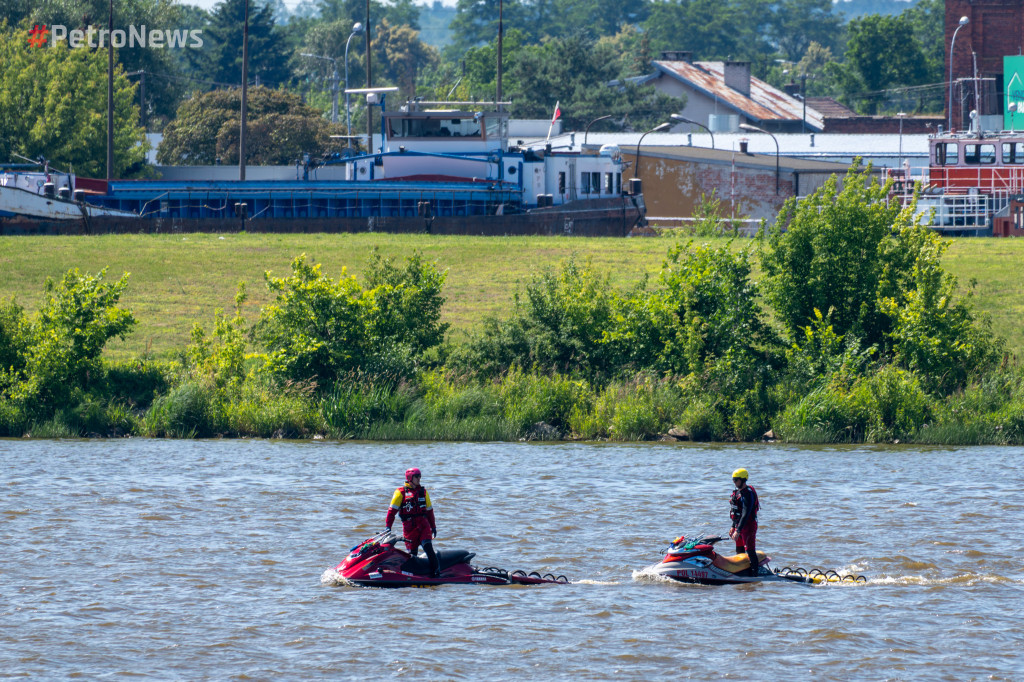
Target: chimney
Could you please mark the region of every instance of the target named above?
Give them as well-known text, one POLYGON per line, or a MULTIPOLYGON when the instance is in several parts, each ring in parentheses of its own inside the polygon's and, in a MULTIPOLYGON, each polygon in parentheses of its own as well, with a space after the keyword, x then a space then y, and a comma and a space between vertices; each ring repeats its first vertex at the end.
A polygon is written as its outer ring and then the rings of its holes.
POLYGON ((725 61, 723 70, 724 74, 724 81, 725 85, 735 90, 748 97, 750 96, 750 92, 751 66, 749 61, 725 61))
POLYGON ((679 51, 674 50, 670 51, 661 51, 661 61, 680 61, 690 63, 692 63, 692 51, 679 51))

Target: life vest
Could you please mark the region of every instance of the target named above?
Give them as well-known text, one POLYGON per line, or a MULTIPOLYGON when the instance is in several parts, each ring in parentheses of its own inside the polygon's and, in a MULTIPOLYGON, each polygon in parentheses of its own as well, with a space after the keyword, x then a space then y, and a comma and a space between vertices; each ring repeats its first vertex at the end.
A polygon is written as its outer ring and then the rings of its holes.
MULTIPOLYGON (((735 528, 742 517, 743 508, 742 493, 740 489, 735 489, 730 498, 730 517, 735 528)), ((759 497, 756 491, 750 484, 744 486, 751 491, 752 497, 752 502, 753 506, 751 516, 753 521, 756 522, 759 509, 759 497)))
POLYGON ((428 512, 426 504, 426 489, 421 486, 414 489, 408 486, 404 486, 398 490, 402 492, 403 501, 399 511, 399 516, 403 522, 415 517, 426 516, 428 512))

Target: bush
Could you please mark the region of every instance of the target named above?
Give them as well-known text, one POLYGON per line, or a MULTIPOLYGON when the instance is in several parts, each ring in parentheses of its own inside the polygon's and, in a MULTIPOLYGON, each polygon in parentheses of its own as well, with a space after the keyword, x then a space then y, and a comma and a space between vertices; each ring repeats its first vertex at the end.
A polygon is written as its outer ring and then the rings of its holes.
POLYGON ((104 362, 104 379, 97 389, 99 393, 138 409, 148 409, 157 395, 168 392, 174 368, 169 363, 132 359, 134 360, 104 362))
POLYGON ((223 404, 228 434, 235 437, 298 438, 325 431, 324 422, 317 404, 312 397, 310 389, 303 390, 295 386, 278 387, 256 380, 247 380, 237 394, 223 404))
POLYGON ((291 277, 273 278, 266 273, 267 288, 276 294, 275 300, 264 308, 255 327, 256 334, 267 349, 267 369, 280 379, 305 383, 316 382, 325 390, 347 373, 359 370, 410 376, 416 371, 418 358, 431 348, 440 344, 447 326, 439 322, 443 298, 440 294, 446 275, 416 256, 409 258, 404 269, 396 268, 390 261, 377 259, 372 263, 369 278, 372 288, 364 289, 344 268, 337 282, 324 276, 319 265, 310 265, 303 254, 293 260, 291 277))
POLYGON ((616 440, 640 440, 657 437, 672 427, 684 404, 684 398, 678 386, 671 380, 659 380, 645 376, 632 381, 609 385, 591 401, 577 403, 569 415, 568 424, 575 436, 585 439, 608 438, 616 440))
POLYGON ((188 380, 173 388, 167 395, 156 398, 143 420, 143 427, 147 435, 158 437, 189 438, 199 438, 225 434, 229 430, 224 411, 215 388, 194 380, 188 380))
POLYGON ((124 338, 136 322, 132 313, 117 306, 121 295, 127 286, 128 274, 124 274, 116 283, 104 283, 106 269, 93 277, 74 269, 67 272, 59 283, 47 280, 45 300, 32 323, 29 342, 22 352, 24 359, 21 370, 7 378, 9 397, 21 403, 27 415, 34 420, 48 419, 56 408, 70 405, 72 392, 76 390, 88 390, 104 376, 101 355, 107 342, 114 337, 124 338))
POLYGON ((911 439, 924 426, 931 413, 930 403, 916 376, 893 366, 886 366, 869 376, 856 379, 852 386, 848 386, 838 377, 809 394, 797 404, 787 407, 775 425, 776 434, 790 442, 887 442, 911 439))
POLYGON ((533 367, 542 372, 565 372, 591 378, 606 376, 611 367, 610 350, 603 341, 605 333, 611 330, 613 317, 613 294, 608 276, 599 276, 589 260, 580 264, 574 255, 561 263, 558 272, 548 270, 538 275, 525 285, 525 294, 515 293, 513 312, 508 320, 487 319, 483 333, 470 342, 469 356, 463 363, 489 377, 508 371, 514 366, 533 367))
POLYGON ((724 416, 719 408, 716 398, 712 396, 706 396, 693 401, 687 406, 678 420, 679 425, 686 431, 692 441, 720 441, 725 440, 728 434, 728 427, 724 416))
POLYGON ((20 406, 14 402, 0 396, 0 437, 21 437, 25 433, 27 425, 27 420, 20 406))
POLYGON ((333 437, 363 439, 376 428, 393 423, 401 423, 416 397, 415 389, 405 381, 384 377, 375 377, 353 374, 336 383, 330 392, 321 402, 321 413, 327 428, 333 437))
POLYGON ((527 374, 514 366, 501 380, 498 390, 504 416, 512 424, 521 429, 527 429, 535 423, 542 422, 563 431, 568 427, 570 416, 575 409, 585 409, 593 400, 593 393, 587 381, 575 380, 559 374, 549 375, 527 374))

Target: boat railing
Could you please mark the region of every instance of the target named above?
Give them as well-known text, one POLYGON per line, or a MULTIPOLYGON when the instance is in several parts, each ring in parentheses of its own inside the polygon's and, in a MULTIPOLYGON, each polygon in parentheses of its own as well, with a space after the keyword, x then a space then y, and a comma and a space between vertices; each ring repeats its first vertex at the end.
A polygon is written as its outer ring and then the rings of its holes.
POLYGON ((974 166, 943 166, 887 169, 886 176, 894 181, 894 193, 903 194, 911 194, 916 183, 920 182, 923 193, 931 191, 952 194, 956 193, 967 194, 973 191, 982 193, 1005 192, 1024 193, 1024 165, 974 166))

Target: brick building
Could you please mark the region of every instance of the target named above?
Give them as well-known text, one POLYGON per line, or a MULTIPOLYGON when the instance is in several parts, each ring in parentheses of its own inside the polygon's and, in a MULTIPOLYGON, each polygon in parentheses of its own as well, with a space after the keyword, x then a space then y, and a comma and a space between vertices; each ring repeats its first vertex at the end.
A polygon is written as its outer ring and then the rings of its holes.
POLYGON ((998 115, 1003 113, 1003 57, 1020 55, 1024 46, 1024 0, 945 0, 945 55, 947 84, 952 74, 953 87, 952 125, 955 130, 969 128, 969 111, 976 109, 982 115, 998 115), (960 20, 964 15, 970 20, 956 36, 950 72, 950 52, 951 42, 960 20), (977 65, 979 103, 975 98, 974 61, 972 51, 976 53, 977 65))

